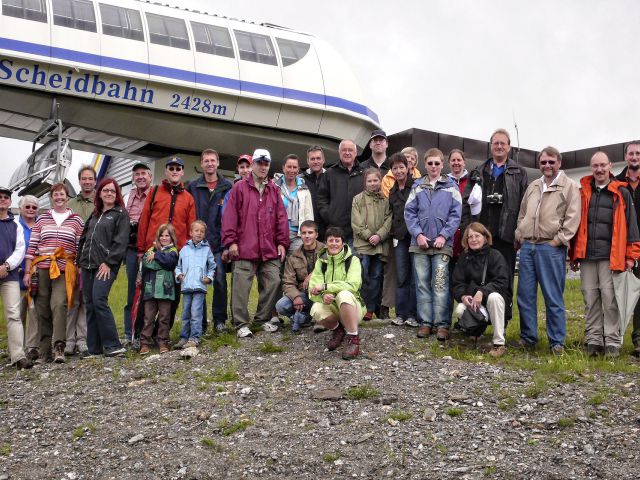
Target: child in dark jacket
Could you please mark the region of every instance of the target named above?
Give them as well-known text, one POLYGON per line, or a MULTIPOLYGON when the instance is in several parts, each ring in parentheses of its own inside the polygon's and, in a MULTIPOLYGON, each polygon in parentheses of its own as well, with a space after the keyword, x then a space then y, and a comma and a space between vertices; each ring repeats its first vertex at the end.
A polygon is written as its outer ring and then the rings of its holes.
POLYGON ((213 282, 216 264, 208 242, 205 238, 207 226, 202 220, 196 220, 191 225, 190 232, 191 238, 180 252, 178 264, 175 271, 176 280, 181 283, 181 288, 183 305, 182 328, 179 341, 174 348, 178 349, 194 347, 198 347, 202 333, 202 324, 204 304, 207 289, 207 285, 213 282))
POLYGON ((160 354, 167 353, 169 349, 170 320, 172 303, 175 298, 174 270, 178 262, 178 256, 176 234, 174 227, 170 224, 163 224, 158 229, 153 246, 145 253, 142 262, 142 272, 144 311, 144 324, 141 336, 141 346, 140 355, 148 354, 153 343, 152 338, 157 314, 158 320, 158 340, 160 354))

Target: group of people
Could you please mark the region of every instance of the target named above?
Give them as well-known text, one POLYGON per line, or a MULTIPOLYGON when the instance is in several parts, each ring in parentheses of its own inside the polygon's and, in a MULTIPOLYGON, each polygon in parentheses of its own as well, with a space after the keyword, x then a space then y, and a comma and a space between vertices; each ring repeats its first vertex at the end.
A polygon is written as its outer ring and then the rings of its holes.
MULTIPOLYGON (((556 148, 546 146, 537 157, 541 176, 529 184, 526 170, 510 159, 510 136, 501 128, 490 136, 491 157, 469 173, 464 152, 455 148, 446 156, 435 147, 423 154, 425 175, 420 174, 418 152, 410 146, 387 158, 388 141, 382 129, 371 132, 371 158, 359 163, 354 141, 340 141, 338 162, 326 168, 323 148, 314 145, 307 150, 307 169, 302 171, 298 155, 287 155, 281 173, 270 177, 271 155, 264 148, 238 158, 234 184, 218 173, 219 154, 210 148, 201 153, 202 176, 184 185, 185 161, 174 155, 165 162, 165 178, 155 187, 150 166, 140 161, 132 166, 133 187, 125 199, 116 180, 104 177, 96 187, 96 173, 90 165, 79 169, 80 193, 72 200, 64 182, 51 186, 51 209, 37 216, 37 198, 22 196, 18 218, 10 214, 11 192, 0 187, 0 292, 4 302, 12 364, 27 369, 35 362, 65 362, 65 356, 121 356, 130 344, 146 355, 157 345, 161 354, 170 351, 169 333, 182 298, 182 327, 176 348, 197 347, 210 322, 217 332, 225 331, 229 312, 238 337, 251 337, 257 326, 270 333, 278 330, 287 316, 295 333, 311 325, 315 331, 330 330, 329 351, 345 345, 341 356, 347 360, 359 356, 359 322, 389 317, 389 307, 396 306, 395 325, 417 328, 417 336, 449 340, 453 314, 459 319, 471 314, 493 324, 492 357, 506 354, 504 330, 512 315, 516 252, 520 250, 516 298, 520 314, 520 348, 534 349, 538 340, 536 287, 540 286, 545 300, 547 334, 552 354, 563 355, 566 332, 566 316, 563 297, 568 255, 572 269, 579 269, 586 308, 585 329, 588 355, 619 356, 623 338, 613 288, 613 276, 626 269, 640 275, 636 262, 640 255, 639 212, 640 141, 625 146, 626 169, 613 178, 610 158, 601 150, 591 157, 591 173, 576 184, 561 169, 562 156, 556 148), (127 304, 124 310, 124 343, 120 339, 107 297, 123 262, 128 282, 127 304), (249 317, 249 296, 255 276, 259 295, 256 315, 249 317), (207 286, 213 285, 212 320, 207 319, 207 286), (228 299, 227 273, 231 272, 232 293, 228 299)), ((640 356, 640 304, 633 315, 634 352, 640 356)))

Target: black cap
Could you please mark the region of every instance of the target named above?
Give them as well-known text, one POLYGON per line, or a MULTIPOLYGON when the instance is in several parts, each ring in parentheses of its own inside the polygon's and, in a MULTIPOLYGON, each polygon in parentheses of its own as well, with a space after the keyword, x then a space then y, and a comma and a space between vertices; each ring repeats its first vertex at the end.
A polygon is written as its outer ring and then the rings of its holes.
POLYGON ((140 168, 146 169, 147 170, 151 170, 151 167, 145 162, 139 161, 134 164, 132 168, 132 171, 134 171, 140 168))
POLYGON ((184 162, 180 157, 176 156, 172 156, 167 160, 166 165, 167 166, 172 164, 176 164, 182 167, 184 167, 184 162))
POLYGON ((382 137, 386 139, 387 137, 385 131, 380 129, 378 129, 371 132, 370 140, 376 137, 382 137))
POLYGON ((1 186, 0 187, 0 193, 4 193, 10 196, 11 198, 12 194, 12 191, 5 187, 1 186))

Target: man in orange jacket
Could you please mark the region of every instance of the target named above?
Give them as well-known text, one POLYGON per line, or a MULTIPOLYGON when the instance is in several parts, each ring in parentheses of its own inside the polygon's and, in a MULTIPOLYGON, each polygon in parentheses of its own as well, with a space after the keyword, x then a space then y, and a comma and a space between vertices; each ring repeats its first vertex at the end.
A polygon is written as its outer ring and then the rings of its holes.
POLYGON ((611 174, 611 163, 606 153, 597 151, 591 158, 592 175, 583 177, 580 181, 581 187, 581 218, 577 233, 571 243, 570 255, 571 267, 574 271, 580 270, 582 292, 586 306, 585 321, 587 352, 589 356, 596 356, 603 353, 609 357, 619 357, 624 332, 620 331, 619 313, 614 292, 613 277, 614 272, 630 271, 640 255, 640 235, 631 197, 626 187, 626 183, 617 181, 611 174))

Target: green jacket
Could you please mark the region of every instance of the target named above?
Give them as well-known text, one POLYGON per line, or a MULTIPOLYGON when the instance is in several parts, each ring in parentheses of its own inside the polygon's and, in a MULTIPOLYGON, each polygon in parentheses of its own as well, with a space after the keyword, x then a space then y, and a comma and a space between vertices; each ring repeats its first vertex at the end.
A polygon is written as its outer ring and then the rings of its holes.
POLYGON ((93 212, 95 208, 94 201, 95 194, 92 195, 90 199, 85 199, 80 192, 78 195, 68 201, 67 206, 69 208, 79 215, 83 220, 86 224, 89 218, 93 212))
POLYGON ((380 193, 372 193, 364 190, 363 192, 354 197, 352 205, 351 222, 353 233, 353 242, 355 251, 360 254, 371 255, 381 254, 385 258, 389 252, 389 241, 392 223, 392 213, 388 200, 380 193), (374 247, 367 241, 373 234, 377 234, 381 237, 381 241, 374 247))
POLYGON ((329 255, 326 247, 320 250, 309 284, 309 292, 316 286, 326 284, 325 290, 317 295, 310 295, 310 299, 315 302, 322 302, 322 296, 326 293, 337 294, 342 291, 346 290, 352 293, 360 300, 360 290, 362 282, 361 267, 358 257, 352 255, 351 251, 348 245, 344 245, 343 250, 334 256, 329 255), (351 256, 350 266, 347 273, 345 267, 345 260, 351 256), (326 270, 323 275, 322 264, 326 265, 326 270))
POLYGON ((143 258, 142 265, 143 300, 155 299, 160 300, 175 300, 175 289, 174 270, 178 261, 178 251, 176 247, 172 245, 157 251, 154 246, 147 250, 143 258), (148 261, 148 256, 151 252, 155 253, 155 257, 153 261, 148 261))

